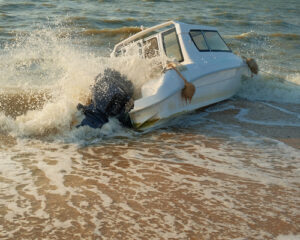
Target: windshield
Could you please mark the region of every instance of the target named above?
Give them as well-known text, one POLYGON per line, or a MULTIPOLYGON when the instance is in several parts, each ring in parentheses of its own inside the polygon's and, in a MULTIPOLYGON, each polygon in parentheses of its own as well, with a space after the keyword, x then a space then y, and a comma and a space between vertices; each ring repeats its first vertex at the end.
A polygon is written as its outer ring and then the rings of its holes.
POLYGON ((198 49, 198 50, 203 51, 230 51, 230 50, 226 44, 217 31, 199 30, 190 30, 190 35, 194 43, 198 49))

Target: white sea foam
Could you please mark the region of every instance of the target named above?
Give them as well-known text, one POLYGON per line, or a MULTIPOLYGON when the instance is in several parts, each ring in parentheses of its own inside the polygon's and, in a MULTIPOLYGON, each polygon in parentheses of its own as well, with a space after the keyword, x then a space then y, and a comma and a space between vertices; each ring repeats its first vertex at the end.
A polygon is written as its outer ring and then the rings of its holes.
POLYGON ((280 235, 275 239, 278 240, 299 240, 300 239, 300 235, 296 235, 291 234, 287 235, 280 235))
POLYGON ((5 115, 4 113, 0 112, 0 132, 4 133, 8 133, 12 131, 12 130, 16 128, 16 124, 14 120, 10 117, 5 115))
POLYGON ((49 193, 64 195, 64 194, 73 192, 71 188, 66 187, 64 184, 64 177, 66 174, 70 174, 72 166, 72 159, 80 160, 80 156, 76 152, 72 146, 68 146, 68 150, 60 147, 62 145, 51 144, 45 145, 38 141, 34 141, 18 140, 18 144, 8 149, 3 157, 3 150, 0 156, 0 164, 2 181, 1 184, 1 192, 5 192, 6 196, 10 196, 9 201, 6 199, 0 199, 0 205, 6 206, 8 210, 4 217, 8 221, 13 222, 15 219, 28 214, 42 219, 48 218, 48 214, 45 210, 47 200, 44 195, 40 193, 42 186, 39 186, 40 177, 45 176, 43 180, 47 179, 51 189, 43 189, 49 193), (28 196, 32 196, 35 201, 40 202, 40 207, 33 213, 30 199, 26 199, 22 193, 26 194, 28 196), (22 205, 18 204, 19 200, 23 202, 22 205), (44 175, 39 175, 40 171, 44 175))
MULTIPOLYGON (((181 161, 211 169, 215 171, 230 174, 241 177, 245 177, 264 184, 270 184, 274 183, 284 186, 294 185, 299 177, 299 150, 289 146, 279 141, 259 135, 254 132, 243 129, 241 127, 230 124, 225 124, 207 118, 203 115, 194 115, 187 118, 183 116, 183 126, 197 124, 201 130, 192 132, 195 134, 200 134, 201 138, 192 140, 193 145, 190 147, 191 141, 187 141, 186 145, 189 146, 190 151, 184 150, 180 147, 185 146, 185 142, 180 141, 180 136, 176 137, 172 135, 165 143, 171 147, 166 148, 166 152, 156 155, 152 155, 151 159, 156 161, 165 160, 173 162, 181 161), (292 167, 293 169, 278 177, 277 172, 277 167, 288 168, 292 167), (204 142, 207 141, 212 143, 212 148, 204 142), (199 156, 204 156, 204 159, 199 159, 199 156), (213 139, 216 135, 216 144, 213 139), (204 122, 196 121, 197 118, 204 122), (168 152, 173 152, 170 157, 168 152), (288 159, 288 161, 282 161, 282 159, 288 159), (221 142, 217 140, 221 137, 221 142), (194 123, 193 116, 196 122, 194 123)), ((133 151, 129 150, 125 156, 129 159, 145 159, 143 154, 148 151, 137 149, 133 151)), ((176 126, 181 126, 181 122, 179 119, 176 126)), ((158 137, 153 136, 155 140, 158 137)))

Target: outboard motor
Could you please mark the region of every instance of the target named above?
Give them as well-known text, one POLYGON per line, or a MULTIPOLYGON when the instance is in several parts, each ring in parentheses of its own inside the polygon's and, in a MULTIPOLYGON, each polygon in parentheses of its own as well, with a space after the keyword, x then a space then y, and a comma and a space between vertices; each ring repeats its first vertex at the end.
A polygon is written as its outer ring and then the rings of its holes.
POLYGON ((108 68, 104 70, 104 74, 99 74, 95 79, 95 84, 92 86, 91 91, 92 95, 91 104, 85 106, 79 103, 77 109, 82 111, 86 117, 82 121, 77 127, 83 126, 87 125, 93 128, 101 128, 104 124, 108 122, 108 117, 117 117, 121 123, 122 123, 126 126, 131 127, 131 122, 128 113, 133 107, 133 102, 132 98, 134 90, 132 82, 128 80, 126 76, 122 75, 118 71, 108 68))

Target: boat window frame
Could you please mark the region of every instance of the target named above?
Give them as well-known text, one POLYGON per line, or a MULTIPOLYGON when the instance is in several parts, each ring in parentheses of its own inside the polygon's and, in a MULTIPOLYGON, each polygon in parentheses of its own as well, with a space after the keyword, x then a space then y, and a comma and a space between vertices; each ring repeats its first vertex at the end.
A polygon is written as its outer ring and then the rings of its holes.
POLYGON ((211 50, 208 44, 204 34, 203 35, 203 30, 195 29, 190 29, 189 34, 190 37, 196 48, 201 52, 211 52, 211 50), (192 35, 191 34, 192 31, 197 32, 195 31, 200 32, 201 32, 201 34, 203 38, 208 49, 207 50, 203 50, 199 49, 198 45, 196 44, 192 35))
POLYGON ((231 48, 230 48, 222 37, 217 30, 210 30, 190 29, 189 34, 190 37, 192 41, 198 50, 198 51, 203 52, 232 52, 231 48), (222 41, 223 41, 226 46, 227 46, 228 50, 212 50, 209 45, 206 38, 205 32, 216 32, 219 36, 222 41), (202 35, 205 41, 206 45, 208 49, 209 50, 200 50, 194 40, 191 34, 192 31, 196 31, 201 32, 202 35))
POLYGON ((159 36, 158 34, 154 34, 156 35, 152 35, 144 39, 142 39, 142 49, 143 53, 142 54, 143 58, 147 58, 149 59, 154 57, 158 57, 162 54, 160 54, 161 51, 159 36), (157 50, 156 48, 155 50, 157 54, 156 56, 146 57, 146 53, 145 49, 146 45, 146 42, 152 40, 152 39, 156 39, 157 46, 157 50))
POLYGON ((179 47, 179 51, 181 58, 181 60, 179 61, 176 59, 176 61, 181 62, 184 62, 184 57, 182 51, 181 45, 178 37, 177 31, 175 27, 172 28, 167 30, 161 33, 161 39, 163 47, 164 52, 167 57, 168 57, 166 52, 166 48, 164 39, 164 35, 169 33, 170 32, 174 31, 176 36, 176 40, 179 47))

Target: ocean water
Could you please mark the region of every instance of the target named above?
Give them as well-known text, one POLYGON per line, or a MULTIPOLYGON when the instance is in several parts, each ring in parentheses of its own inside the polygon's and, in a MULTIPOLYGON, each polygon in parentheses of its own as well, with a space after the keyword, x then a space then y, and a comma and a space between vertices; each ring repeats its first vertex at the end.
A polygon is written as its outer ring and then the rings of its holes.
POLYGON ((0 1, 0 239, 234 239, 238 240, 253 239, 300 239, 300 14, 300 2, 296 0, 236 1, 183 1, 179 0, 159 1, 144 0, 112 1, 0 1), (159 127, 146 132, 139 132, 122 127, 116 119, 111 119, 102 129, 74 128, 72 123, 83 118, 76 110, 76 105, 87 100, 90 87, 95 77, 107 67, 113 67, 125 74, 139 87, 147 80, 153 63, 134 58, 113 59, 108 56, 116 43, 145 27, 149 27, 168 20, 215 26, 235 53, 256 59, 261 70, 258 76, 243 78, 241 88, 235 96, 228 100, 170 120, 159 127))

